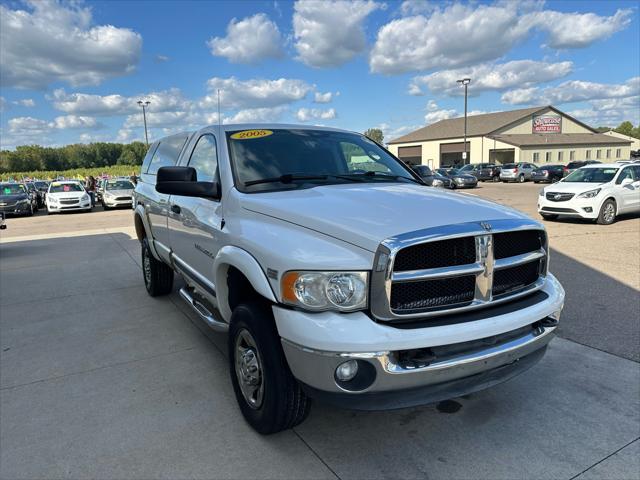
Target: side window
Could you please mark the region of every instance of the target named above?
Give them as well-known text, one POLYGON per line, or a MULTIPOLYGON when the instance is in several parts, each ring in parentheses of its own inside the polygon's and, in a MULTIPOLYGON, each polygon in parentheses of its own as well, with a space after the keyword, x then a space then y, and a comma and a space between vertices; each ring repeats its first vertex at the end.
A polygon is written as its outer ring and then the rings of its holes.
POLYGON ((205 134, 199 138, 189 160, 188 166, 195 168, 197 172, 197 177, 198 181, 204 181, 211 182, 218 178, 218 161, 217 156, 216 141, 214 136, 210 134, 205 134))
POLYGON ((151 159, 147 172, 147 174, 156 175, 159 168, 166 166, 173 166, 175 165, 189 135, 182 134, 178 134, 173 136, 164 138, 158 146, 151 159))
POLYGON ((626 167, 628 168, 624 168, 618 177, 615 182, 617 185, 621 184, 623 180, 627 178, 634 179, 634 176, 632 171, 632 167, 626 167))
POLYGON ((141 173, 147 173, 152 158, 158 146, 158 142, 154 142, 148 149, 143 161, 141 168, 141 173))

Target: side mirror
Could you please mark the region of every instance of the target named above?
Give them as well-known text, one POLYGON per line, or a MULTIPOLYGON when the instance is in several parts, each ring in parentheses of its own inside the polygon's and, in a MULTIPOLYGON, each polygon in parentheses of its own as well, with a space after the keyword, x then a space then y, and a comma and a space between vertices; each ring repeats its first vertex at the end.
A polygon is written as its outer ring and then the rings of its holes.
POLYGON ((620 187, 624 187, 633 183, 634 183, 634 180, 632 178, 626 177, 628 178, 623 179, 620 185, 622 186, 620 187))
POLYGON ((197 181, 197 171, 192 167, 160 167, 157 173, 156 182, 156 191, 168 195, 176 195, 214 199, 220 199, 220 185, 216 182, 203 182, 197 181))

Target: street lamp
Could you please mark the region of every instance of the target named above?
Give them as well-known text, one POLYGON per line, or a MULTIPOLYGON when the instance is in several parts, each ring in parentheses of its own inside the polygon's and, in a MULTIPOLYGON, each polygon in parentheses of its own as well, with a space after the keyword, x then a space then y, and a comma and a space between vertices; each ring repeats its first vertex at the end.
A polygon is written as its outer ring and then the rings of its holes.
POLYGON ((467 139, 466 141, 467 135, 467 93, 468 85, 472 80, 469 78, 465 78, 463 79, 457 80, 457 83, 464 86, 464 141, 463 164, 467 159, 467 139))
POLYGON ((150 101, 144 101, 140 100, 136 103, 141 107, 142 107, 143 113, 144 126, 145 134, 145 139, 147 147, 148 147, 148 135, 147 131, 146 112, 146 108, 150 103, 150 101))

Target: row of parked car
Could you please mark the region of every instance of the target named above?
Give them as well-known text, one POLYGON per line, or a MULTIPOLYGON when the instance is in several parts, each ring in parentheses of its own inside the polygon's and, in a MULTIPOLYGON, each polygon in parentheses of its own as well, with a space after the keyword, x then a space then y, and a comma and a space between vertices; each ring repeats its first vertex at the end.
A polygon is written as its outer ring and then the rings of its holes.
POLYGON ((508 182, 516 182, 523 183, 529 181, 536 183, 555 183, 583 166, 602 163, 598 161, 590 160, 588 161, 573 161, 566 165, 559 164, 538 166, 529 162, 510 163, 499 165, 491 163, 468 164, 458 168, 440 168, 433 170, 425 165, 412 166, 413 170, 430 186, 455 189, 460 188, 475 188, 479 181, 508 182))
POLYGON ((20 182, 6 182, 0 183, 0 212, 4 215, 31 216, 41 208, 46 208, 48 214, 77 210, 84 211, 91 211, 96 202, 100 202, 105 210, 125 206, 130 208, 132 204, 132 195, 135 184, 128 178, 112 178, 98 180, 94 199, 91 198, 91 192, 87 191, 83 183, 75 180, 20 182))

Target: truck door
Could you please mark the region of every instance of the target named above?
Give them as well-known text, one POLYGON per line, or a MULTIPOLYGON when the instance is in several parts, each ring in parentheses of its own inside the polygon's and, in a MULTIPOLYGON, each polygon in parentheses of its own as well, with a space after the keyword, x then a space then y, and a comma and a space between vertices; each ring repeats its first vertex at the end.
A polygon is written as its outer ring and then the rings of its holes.
MULTIPOLYGON (((213 261, 221 245, 222 202, 217 200, 173 195, 169 197, 169 212, 168 217, 169 237, 175 266, 194 283, 211 296, 215 297, 215 287, 213 273, 213 261)), ((219 181, 217 146, 216 136, 212 133, 205 133, 193 140, 180 161, 181 165, 196 168, 198 181, 219 181)))

